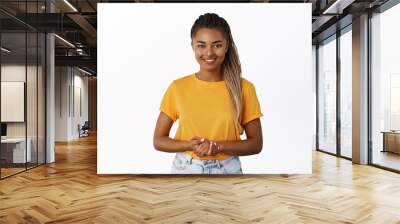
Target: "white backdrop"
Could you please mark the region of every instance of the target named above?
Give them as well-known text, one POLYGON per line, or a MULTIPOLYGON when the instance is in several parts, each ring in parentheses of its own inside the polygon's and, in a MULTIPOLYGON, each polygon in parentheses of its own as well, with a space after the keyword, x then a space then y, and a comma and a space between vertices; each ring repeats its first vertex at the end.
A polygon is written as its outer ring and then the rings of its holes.
MULTIPOLYGON (((264 115, 261 119, 264 139, 263 151, 256 155, 241 157, 243 172, 247 174, 284 173, 311 173, 312 151, 313 109, 311 55, 311 4, 270 4, 266 3, 204 4, 197 3, 181 4, 161 4, 153 3, 131 4, 116 4, 104 3, 98 5, 98 158, 97 170, 99 174, 132 174, 169 173, 174 155, 154 150, 152 142, 154 130, 162 97, 167 87, 173 80, 197 71, 199 68, 190 45, 190 29, 196 19, 202 14, 209 12, 216 13, 228 21, 242 64, 243 76, 255 85, 262 111, 264 115)), ((176 123, 170 135, 175 135, 176 123)))

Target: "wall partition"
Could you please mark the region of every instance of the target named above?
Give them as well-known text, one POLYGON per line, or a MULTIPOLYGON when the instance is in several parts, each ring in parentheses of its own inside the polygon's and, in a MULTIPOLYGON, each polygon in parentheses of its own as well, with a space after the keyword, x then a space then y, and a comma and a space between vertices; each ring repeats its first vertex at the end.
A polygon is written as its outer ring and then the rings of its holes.
MULTIPOLYGON (((1 116, 0 173, 0 178, 2 179, 15 174, 45 163, 45 57, 45 34, 16 18, 25 12, 36 13, 43 11, 42 5, 42 1, 22 1, 18 3, 19 11, 15 15, 4 10, 0 11, 0 38, 1 54, 0 58, 1 104, 0 108, 1 116)), ((0 7, 4 5, 5 3, 0 3, 0 7)))
POLYGON ((2 32, 1 37, 2 54, 1 59, 1 105, 0 109, 1 113, 1 118, 2 134, 0 147, 1 153, 1 178, 26 170, 26 162, 31 162, 31 154, 30 141, 27 152, 26 135, 26 89, 27 66, 26 61, 26 32, 14 33, 6 33, 2 32))

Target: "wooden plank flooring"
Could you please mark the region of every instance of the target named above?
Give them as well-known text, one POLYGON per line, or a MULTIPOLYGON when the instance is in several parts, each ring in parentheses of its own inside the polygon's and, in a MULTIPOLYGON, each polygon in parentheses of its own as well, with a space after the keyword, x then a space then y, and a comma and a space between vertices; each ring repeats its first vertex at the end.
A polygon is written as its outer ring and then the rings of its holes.
POLYGON ((319 152, 313 152, 313 175, 251 175, 218 177, 194 176, 178 177, 170 175, 137 175, 97 176, 96 171, 96 139, 94 136, 66 144, 56 144, 56 163, 39 167, 0 181, 0 223, 374 223, 400 223, 400 175, 369 166, 352 165, 350 161, 336 158, 319 152))
POLYGON ((396 154, 391 152, 383 152, 376 150, 373 155, 373 160, 374 164, 377 164, 382 166, 387 167, 398 170, 400 170, 400 154, 396 154))
POLYGON ((21 168, 17 167, 19 168, 3 168, 5 167, 1 168, 1 176, 2 178, 15 174, 19 172, 25 171, 25 167, 21 168))

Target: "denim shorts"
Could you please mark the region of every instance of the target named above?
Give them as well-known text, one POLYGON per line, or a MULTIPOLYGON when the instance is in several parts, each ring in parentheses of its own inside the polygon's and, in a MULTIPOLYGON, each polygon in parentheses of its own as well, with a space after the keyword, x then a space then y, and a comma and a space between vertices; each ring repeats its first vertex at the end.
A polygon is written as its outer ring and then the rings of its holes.
POLYGON ((174 159, 171 171, 172 174, 242 174, 241 163, 237 156, 231 156, 225 160, 200 160, 196 159, 185 153, 176 153, 175 159, 174 159))

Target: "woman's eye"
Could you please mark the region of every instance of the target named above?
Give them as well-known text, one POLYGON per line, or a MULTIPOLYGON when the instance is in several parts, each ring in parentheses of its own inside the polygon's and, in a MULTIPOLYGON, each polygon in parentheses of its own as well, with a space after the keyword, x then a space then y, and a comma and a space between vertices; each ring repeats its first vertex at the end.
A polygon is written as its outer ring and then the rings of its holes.
POLYGON ((216 48, 221 48, 222 46, 222 44, 218 44, 213 46, 216 48))
POLYGON ((202 45, 198 45, 198 48, 204 48, 206 46, 202 45))

